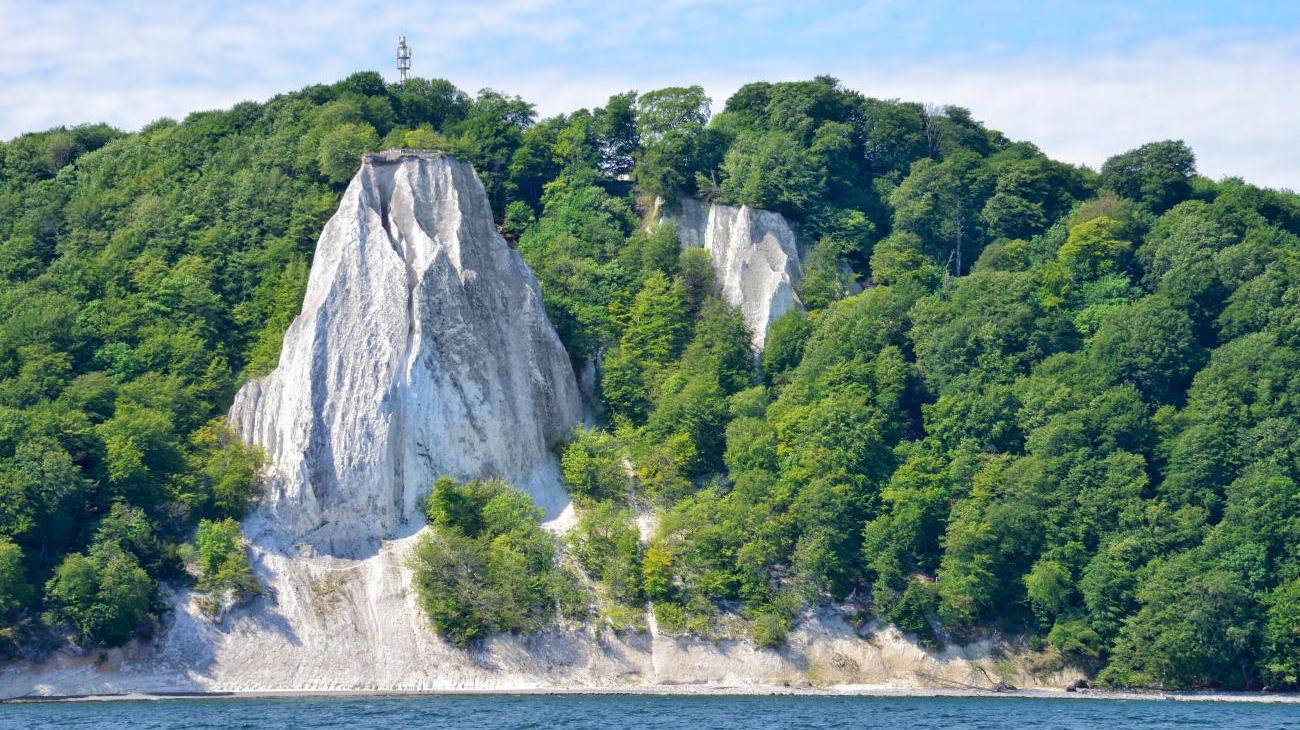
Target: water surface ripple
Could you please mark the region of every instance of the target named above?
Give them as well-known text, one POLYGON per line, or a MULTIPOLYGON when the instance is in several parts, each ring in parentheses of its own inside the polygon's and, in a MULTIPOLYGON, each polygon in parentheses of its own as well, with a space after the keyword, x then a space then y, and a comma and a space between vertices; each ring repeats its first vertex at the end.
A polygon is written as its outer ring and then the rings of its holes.
POLYGON ((149 730, 165 728, 287 730, 299 728, 344 728, 348 730, 462 729, 479 730, 546 728, 617 730, 636 728, 682 728, 690 730, 773 728, 808 729, 839 728, 895 730, 1045 728, 1056 730, 1202 728, 1251 728, 1255 730, 1300 729, 1300 706, 1280 704, 1114 700, 780 696, 588 696, 503 695, 495 696, 338 697, 91 702, 0 705, 0 729, 36 729, 149 730))

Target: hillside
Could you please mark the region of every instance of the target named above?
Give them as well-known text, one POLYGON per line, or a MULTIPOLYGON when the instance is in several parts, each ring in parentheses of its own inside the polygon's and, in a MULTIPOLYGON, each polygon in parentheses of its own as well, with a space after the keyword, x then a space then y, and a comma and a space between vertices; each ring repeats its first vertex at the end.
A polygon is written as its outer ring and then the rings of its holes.
MULTIPOLYGON (((446 601, 430 611, 437 631, 454 642, 566 620, 642 629, 647 601, 659 631, 716 638, 743 633, 761 647, 781 645, 812 606, 847 604, 933 645, 1020 633, 1058 663, 1079 666, 1118 686, 1293 688, 1300 677, 1300 196, 1196 176, 1193 154, 1181 142, 1156 142, 1109 159, 1099 172, 1059 163, 974 121, 967 110, 871 99, 829 80, 744 86, 715 115, 698 87, 616 95, 603 107, 538 121, 528 102, 486 91, 472 98, 439 79, 396 86, 363 72, 341 82, 122 133, 102 126, 51 130, 0 144, 0 619, 9 653, 34 656, 61 645, 114 646, 149 632, 166 610, 160 583, 220 596, 255 593, 236 523, 259 497, 260 450, 244 445, 223 421, 238 385, 275 368, 286 329, 301 308, 316 240, 367 150, 439 148, 475 166, 499 225, 539 280, 548 315, 579 374, 596 364, 595 430, 576 430, 560 461, 580 516, 564 547, 592 585, 556 591, 551 607, 528 604, 528 587, 564 571, 529 518, 510 514, 500 531, 521 541, 481 586, 493 605, 446 601), (706 250, 682 247, 674 223, 685 199, 773 211, 797 230, 802 258, 796 306, 756 339, 739 310, 719 297, 706 250), (639 542, 635 517, 655 525, 639 542)), ((483 511, 499 486, 442 484, 427 507, 431 524, 461 538, 438 548, 472 556, 503 515, 483 511)), ((419 576, 440 595, 468 595, 461 577, 438 574, 436 562, 419 576)))

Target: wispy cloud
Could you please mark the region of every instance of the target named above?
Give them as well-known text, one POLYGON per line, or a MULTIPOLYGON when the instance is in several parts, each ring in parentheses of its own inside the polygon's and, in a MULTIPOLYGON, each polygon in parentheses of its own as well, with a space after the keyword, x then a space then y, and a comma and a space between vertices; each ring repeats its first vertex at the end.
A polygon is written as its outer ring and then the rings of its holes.
POLYGON ((1300 12, 1271 4, 1155 2, 1136 6, 1109 0, 1085 8, 1065 3, 930 2, 805 0, 796 6, 777 0, 664 0, 654 3, 536 0, 444 0, 431 4, 344 0, 329 3, 247 2, 23 2, 0 0, 0 139, 59 124, 104 121, 132 129, 156 118, 257 99, 367 68, 389 71, 395 36, 404 32, 413 43, 416 73, 446 77, 469 91, 488 86, 523 95, 549 114, 600 103, 612 92, 698 82, 713 94, 717 106, 744 81, 802 78, 827 72, 868 95, 967 105, 976 117, 1063 160, 1096 165, 1108 156, 1154 138, 1183 137, 1197 150, 1201 171, 1212 176, 1239 175, 1262 184, 1300 188, 1300 12))
POLYGON ((1157 44, 1123 56, 1103 57, 1076 64, 1066 59, 1030 56, 983 64, 937 64, 882 74, 868 69, 846 72, 843 77, 849 85, 877 95, 921 99, 968 106, 977 117, 1015 138, 1030 140, 1056 158, 1097 166, 1107 157, 1151 140, 1184 138, 1197 153, 1199 171, 1212 177, 1241 176, 1262 185, 1300 189, 1300 79, 1300 41, 1279 41, 1255 44, 1239 43, 1211 46, 1169 43, 1157 44))

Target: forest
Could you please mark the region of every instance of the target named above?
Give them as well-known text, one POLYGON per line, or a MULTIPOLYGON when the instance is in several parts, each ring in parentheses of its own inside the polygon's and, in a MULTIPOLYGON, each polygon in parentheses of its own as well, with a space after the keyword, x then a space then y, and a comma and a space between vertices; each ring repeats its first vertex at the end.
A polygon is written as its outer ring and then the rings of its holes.
POLYGON ((257 595, 237 523, 257 498, 260 452, 239 442, 222 418, 239 383, 270 371, 303 295, 315 240, 366 150, 439 148, 475 165, 501 226, 540 280, 548 313, 576 367, 599 363, 599 428, 577 430, 559 458, 580 522, 563 538, 541 531, 534 508, 496 480, 431 485, 428 531, 412 558, 420 600, 440 634, 462 645, 493 631, 529 631, 557 621, 601 621, 617 630, 643 629, 649 604, 660 631, 781 643, 808 609, 827 605, 892 624, 932 648, 998 635, 1021 637, 1047 661, 1081 667, 1108 686, 1296 688, 1300 669, 1300 195, 1198 176, 1192 151, 1180 141, 1157 141, 1111 157, 1097 170, 1061 163, 976 121, 967 109, 871 98, 829 79, 745 85, 718 109, 698 86, 613 95, 603 107, 540 119, 528 101, 486 89, 472 96, 439 79, 390 84, 369 71, 260 102, 157 121, 132 134, 100 125, 53 129, 0 143, 0 643, 5 656, 32 656, 63 645, 114 646, 151 633, 166 610, 168 591, 190 587, 213 601, 257 595), (673 226, 649 215, 686 197, 778 211, 794 224, 805 248, 802 305, 772 326, 764 353, 754 353, 742 317, 716 295, 707 252, 680 248, 673 226), (643 543, 634 518, 651 513, 655 528, 643 543))

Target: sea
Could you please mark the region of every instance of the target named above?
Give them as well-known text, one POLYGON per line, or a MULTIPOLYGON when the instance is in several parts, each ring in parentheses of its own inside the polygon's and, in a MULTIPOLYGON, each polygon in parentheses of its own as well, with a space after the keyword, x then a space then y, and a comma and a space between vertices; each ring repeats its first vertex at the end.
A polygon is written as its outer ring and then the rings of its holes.
POLYGON ((62 702, 0 705, 0 728, 39 729, 145 730, 166 728, 287 730, 299 728, 342 728, 348 730, 405 730, 418 728, 484 730, 538 728, 616 730, 643 728, 681 728, 686 730, 778 728, 837 728, 897 730, 1050 728, 1058 730, 1123 729, 1251 728, 1255 730, 1300 729, 1300 705, 1202 701, 943 697, 558 695, 311 697, 62 702))

